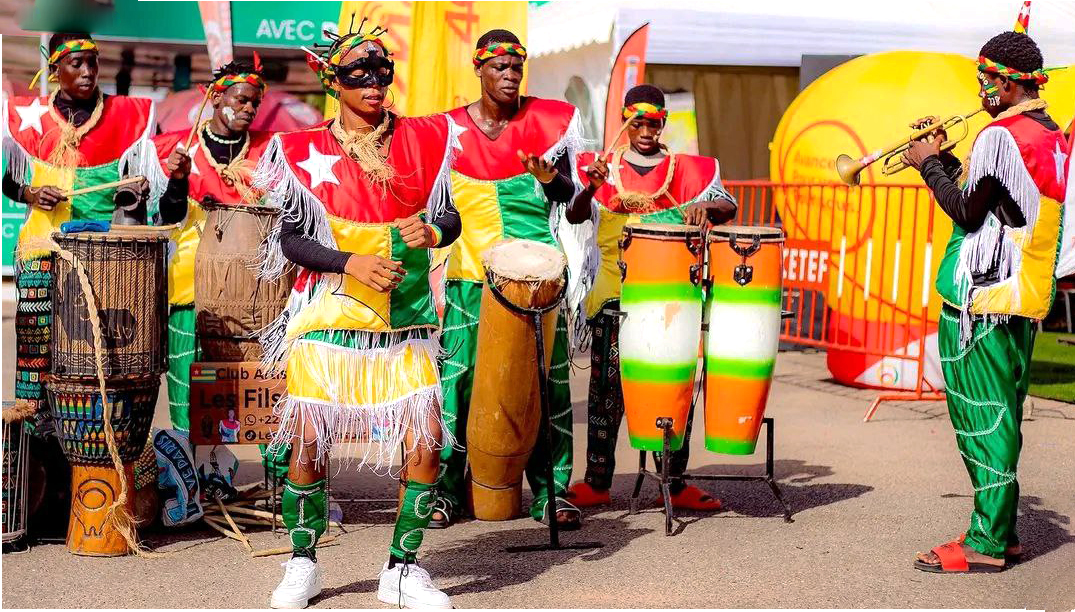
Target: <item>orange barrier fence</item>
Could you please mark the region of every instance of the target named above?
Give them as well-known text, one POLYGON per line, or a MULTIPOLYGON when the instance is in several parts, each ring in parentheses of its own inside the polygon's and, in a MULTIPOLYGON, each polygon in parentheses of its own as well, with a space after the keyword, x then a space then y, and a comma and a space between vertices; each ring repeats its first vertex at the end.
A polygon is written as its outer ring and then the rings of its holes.
POLYGON ((922 185, 868 185, 853 188, 840 184, 794 184, 759 181, 728 181, 724 186, 740 201, 735 224, 779 226, 786 230, 784 261, 784 308, 796 315, 783 323, 781 341, 828 350, 828 367, 837 381, 851 385, 886 389, 870 406, 863 420, 869 420, 881 402, 888 400, 943 400, 941 372, 936 359, 936 326, 941 303, 932 286, 949 229, 942 212, 941 228, 935 227, 936 206, 931 193, 922 185))

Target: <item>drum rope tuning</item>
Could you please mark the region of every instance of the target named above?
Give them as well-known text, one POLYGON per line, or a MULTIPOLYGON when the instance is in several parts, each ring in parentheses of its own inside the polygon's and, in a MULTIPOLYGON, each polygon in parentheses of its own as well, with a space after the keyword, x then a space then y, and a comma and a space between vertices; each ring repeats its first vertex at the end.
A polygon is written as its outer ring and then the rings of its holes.
MULTIPOLYGON (((106 446, 114 467, 118 473, 123 474, 124 468, 119 452, 114 430, 111 423, 113 410, 108 407, 107 392, 104 370, 105 351, 97 301, 85 267, 79 258, 49 237, 31 240, 19 250, 47 250, 55 253, 70 263, 75 272, 86 301, 94 348, 96 367, 96 376, 101 400, 106 446)), ((163 554, 145 550, 138 541, 133 529, 133 519, 125 506, 129 493, 126 478, 120 478, 120 491, 106 513, 106 521, 110 521, 136 555, 143 557, 157 557, 163 554)))

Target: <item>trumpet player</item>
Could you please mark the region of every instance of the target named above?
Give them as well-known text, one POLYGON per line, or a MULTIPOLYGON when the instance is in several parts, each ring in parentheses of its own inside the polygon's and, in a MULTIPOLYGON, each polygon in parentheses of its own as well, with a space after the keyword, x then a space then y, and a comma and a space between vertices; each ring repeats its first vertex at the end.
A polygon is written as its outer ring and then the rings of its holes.
MULTIPOLYGON (((950 416, 958 447, 974 489, 974 506, 964 535, 916 556, 915 568, 936 573, 1000 572, 1023 552, 1016 529, 1019 488, 1016 471, 1021 447, 1020 419, 1029 384, 1028 372, 1035 335, 1035 321, 1044 318, 1052 305, 1064 193, 1064 169, 1069 151, 1059 128, 1046 112, 1047 103, 1039 97, 1039 88, 1048 81, 1039 47, 1026 33, 1027 16, 1023 12, 1014 31, 998 34, 983 46, 978 57, 982 105, 993 121, 976 136, 966 168, 950 153, 939 154, 947 134, 940 130, 912 143, 902 160, 917 169, 954 226, 940 266, 936 286, 944 303, 939 323, 938 342, 950 416)), ((916 125, 933 123, 928 117, 916 125)))

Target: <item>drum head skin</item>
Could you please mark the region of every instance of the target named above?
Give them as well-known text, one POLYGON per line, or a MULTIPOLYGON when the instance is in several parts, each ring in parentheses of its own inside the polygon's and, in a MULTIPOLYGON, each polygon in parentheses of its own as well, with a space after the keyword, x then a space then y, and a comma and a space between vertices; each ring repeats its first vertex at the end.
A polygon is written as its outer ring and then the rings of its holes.
POLYGON ((732 235, 736 236, 739 241, 752 240, 756 235, 761 242, 782 242, 784 239, 782 228, 763 226, 731 226, 725 225, 711 229, 709 235, 709 241, 724 241, 729 240, 732 235))
POLYGON ((683 239, 688 236, 694 236, 701 237, 701 230, 698 226, 682 224, 633 223, 625 225, 625 231, 635 235, 644 236, 648 236, 660 239, 660 238, 683 239))
POLYGON ((522 239, 502 241, 481 254, 484 266, 499 278, 521 281, 550 281, 562 279, 567 263, 565 255, 554 247, 539 242, 522 239))

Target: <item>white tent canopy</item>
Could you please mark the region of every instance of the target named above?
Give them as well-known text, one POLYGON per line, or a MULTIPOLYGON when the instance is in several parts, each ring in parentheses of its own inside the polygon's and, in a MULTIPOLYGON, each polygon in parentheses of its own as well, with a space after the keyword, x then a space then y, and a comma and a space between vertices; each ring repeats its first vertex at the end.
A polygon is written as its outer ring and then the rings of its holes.
MULTIPOLYGON (((618 2, 576 2, 560 0, 532 8, 529 15, 528 49, 532 57, 540 57, 594 44, 611 43, 615 49, 635 29, 647 21, 651 26, 646 60, 651 63, 768 66, 799 66, 803 54, 853 55, 898 50, 949 52, 974 57, 981 45, 993 35, 1012 28, 1022 3, 1017 0, 902 0, 898 2, 865 2, 861 0, 763 0, 752 2, 726 0, 696 1, 670 0, 655 4, 626 0, 618 2)), ((1063 0, 1033 0, 1029 31, 1041 47, 1048 66, 1075 64, 1075 3, 1063 0)))

